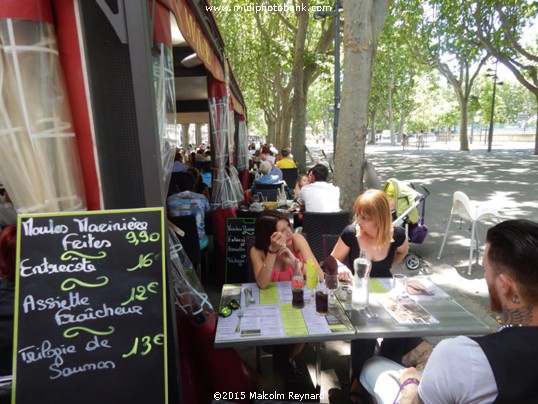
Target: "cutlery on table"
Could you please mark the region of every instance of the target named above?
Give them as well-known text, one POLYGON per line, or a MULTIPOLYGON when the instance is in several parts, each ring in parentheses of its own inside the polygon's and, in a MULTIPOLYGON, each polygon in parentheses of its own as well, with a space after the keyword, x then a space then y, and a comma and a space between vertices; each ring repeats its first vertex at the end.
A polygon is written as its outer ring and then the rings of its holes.
POLYGON ((255 299, 253 297, 252 293, 252 289, 246 289, 246 292, 247 290, 250 297, 248 298, 249 304, 253 304, 255 303, 255 299))
POLYGON ((248 308, 250 304, 249 295, 249 289, 245 289, 243 290, 245 299, 245 304, 248 308))
POLYGON ((237 323, 235 330, 236 334, 238 331, 239 333, 241 329, 240 325, 241 323, 241 319, 244 313, 242 308, 239 308, 237 311, 238 322, 237 323))

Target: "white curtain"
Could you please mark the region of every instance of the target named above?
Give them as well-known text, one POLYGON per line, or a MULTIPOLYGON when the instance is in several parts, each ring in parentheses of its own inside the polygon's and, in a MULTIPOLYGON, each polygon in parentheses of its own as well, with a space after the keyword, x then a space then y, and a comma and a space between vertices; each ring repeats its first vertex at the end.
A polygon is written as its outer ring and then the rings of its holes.
POLYGON ((173 66, 172 50, 163 43, 154 43, 153 60, 153 78, 155 90, 158 126, 158 131, 160 138, 160 146, 162 161, 163 172, 162 185, 162 200, 164 205, 167 195, 177 143, 176 107, 175 100, 174 73, 173 66))
MULTIPOLYGON (((213 187, 211 204, 213 209, 222 209, 226 208, 237 207, 239 199, 237 195, 235 182, 230 178, 234 176, 237 181, 237 173, 235 169, 229 172, 226 168, 226 164, 228 157, 228 136, 230 128, 229 125, 230 121, 229 116, 230 113, 228 97, 224 94, 223 95, 208 98, 212 133, 212 139, 211 144, 215 154, 213 187)), ((219 81, 216 86, 223 85, 219 81)), ((215 82, 218 80, 211 79, 215 82)))
POLYGON ((176 235, 171 229, 168 229, 168 238, 170 249, 170 257, 172 282, 172 286, 174 290, 174 300, 176 307, 186 314, 195 318, 201 324, 206 320, 213 309, 207 294, 204 290, 193 266, 176 235))
POLYGON ((45 22, 24 20, 2 19, 0 26, 0 175, 17 211, 21 213, 86 210, 84 189, 75 135, 70 113, 69 104, 58 53, 54 27, 45 22))
POLYGON ((249 168, 249 163, 248 138, 246 123, 243 117, 241 116, 239 121, 238 128, 238 143, 236 147, 237 155, 237 160, 236 165, 238 170, 241 171, 249 168))

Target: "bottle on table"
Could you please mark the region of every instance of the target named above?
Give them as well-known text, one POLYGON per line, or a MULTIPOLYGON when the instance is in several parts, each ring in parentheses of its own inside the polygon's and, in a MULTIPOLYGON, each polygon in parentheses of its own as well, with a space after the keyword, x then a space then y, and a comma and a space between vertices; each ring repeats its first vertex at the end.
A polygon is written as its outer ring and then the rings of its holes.
POLYGON ((353 263, 354 271, 352 302, 352 309, 357 310, 363 309, 368 306, 369 294, 369 279, 371 268, 371 261, 368 259, 365 251, 361 251, 359 258, 355 259, 353 263))
POLYGON ((282 182, 280 190, 279 199, 279 205, 282 206, 286 205, 287 204, 287 200, 285 188, 284 182, 282 182))
POLYGON ((314 302, 314 294, 318 284, 318 272, 316 267, 311 258, 306 261, 306 286, 311 292, 309 299, 310 301, 314 302))
POLYGON ((292 306, 295 308, 304 308, 304 285, 305 285, 303 273, 301 269, 301 265, 300 261, 296 258, 294 268, 292 274, 292 280, 291 284, 292 288, 292 306))

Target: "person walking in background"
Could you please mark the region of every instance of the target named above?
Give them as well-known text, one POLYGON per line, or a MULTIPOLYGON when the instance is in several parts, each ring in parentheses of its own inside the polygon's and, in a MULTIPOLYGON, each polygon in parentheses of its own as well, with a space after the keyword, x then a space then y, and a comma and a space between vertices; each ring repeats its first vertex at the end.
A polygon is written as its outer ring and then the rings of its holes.
POLYGON ((423 149, 425 144, 425 134, 423 130, 422 130, 418 133, 417 138, 417 149, 423 149))
MULTIPOLYGON (((355 220, 343 230, 331 254, 337 260, 348 266, 339 266, 339 278, 348 281, 352 281, 353 275, 349 268, 353 268, 353 261, 360 256, 361 251, 365 251, 372 264, 370 277, 392 277, 391 269, 403 260, 409 250, 409 246, 404 229, 400 227, 393 227, 389 200, 384 192, 374 189, 369 189, 357 197, 354 204, 355 220)), ((374 355, 376 339, 359 339, 351 341, 351 357, 353 377, 350 400, 358 403, 365 394, 364 388, 359 384, 359 376, 365 361, 374 355)), ((401 362, 404 355, 422 342, 422 338, 386 338, 382 341, 379 355, 401 362)))
POLYGON ((491 309, 502 314, 504 325, 495 333, 473 338, 464 336, 442 340, 434 349, 422 374, 414 368, 404 368, 398 364, 382 358, 375 358, 366 363, 360 377, 362 383, 375 398, 377 403, 426 403, 430 404, 463 403, 538 403, 538 388, 536 384, 538 369, 538 293, 538 223, 521 219, 501 222, 488 230, 483 262, 491 309))
POLYGON ((322 164, 316 164, 309 172, 308 179, 310 183, 302 187, 297 201, 299 204, 301 210, 312 212, 336 212, 340 211, 340 189, 332 184, 327 182, 328 176, 328 168, 322 164))
POLYGON ((405 152, 406 149, 409 145, 409 137, 407 133, 403 133, 402 138, 402 147, 405 152))

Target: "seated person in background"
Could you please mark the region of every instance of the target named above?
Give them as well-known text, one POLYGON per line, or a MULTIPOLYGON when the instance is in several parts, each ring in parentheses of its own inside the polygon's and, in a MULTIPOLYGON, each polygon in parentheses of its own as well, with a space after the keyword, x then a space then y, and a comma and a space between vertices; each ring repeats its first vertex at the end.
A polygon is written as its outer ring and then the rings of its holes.
MULTIPOLYGON (((357 197, 353 207, 355 214, 355 221, 343 230, 331 254, 337 260, 348 265, 339 267, 339 279, 351 280, 353 276, 349 268, 353 268, 353 261, 360 256, 360 251, 366 251, 368 257, 372 262, 371 277, 392 277, 391 268, 398 264, 406 255, 409 248, 404 229, 400 227, 393 227, 388 197, 381 190, 369 189, 357 197)), ((351 341, 351 358, 353 375, 354 379, 351 388, 351 401, 358 401, 365 393, 359 382, 359 376, 365 361, 374 355, 376 343, 376 339, 359 339, 351 341)), ((422 338, 384 338, 381 344, 379 355, 401 362, 404 355, 422 342, 422 338)))
POLYGON ((282 169, 293 168, 297 168, 297 166, 293 159, 290 158, 290 152, 289 148, 283 148, 281 151, 282 160, 281 158, 275 165, 279 168, 282 169))
POLYGON ((196 193, 204 195, 208 201, 210 200, 209 189, 207 185, 204 182, 200 172, 197 168, 193 167, 189 167, 187 170, 188 174, 189 173, 193 176, 194 180, 194 186, 192 190, 196 193))
POLYGON ((300 174, 297 179, 294 190, 294 200, 298 200, 299 195, 301 188, 309 183, 307 174, 300 174))
POLYGON ((322 164, 317 164, 310 170, 309 181, 310 183, 302 187, 299 195, 298 202, 302 210, 310 212, 336 212, 340 211, 339 198, 340 200, 340 189, 332 184, 327 182, 328 176, 328 168, 322 164))
POLYGON ((271 165, 268 161, 262 161, 259 171, 261 172, 262 176, 254 180, 253 184, 250 191, 250 194, 253 195, 257 192, 256 187, 257 184, 276 184, 281 183, 277 176, 270 175, 271 165))
POLYGON ((285 281, 291 281, 295 260, 297 259, 301 262, 303 268, 305 263, 309 258, 313 261, 318 270, 318 275, 322 280, 323 272, 313 254, 306 240, 302 234, 296 233, 292 233, 290 226, 289 219, 285 216, 277 213, 269 212, 261 215, 257 218, 255 228, 255 243, 250 252, 250 257, 256 281, 258 285, 261 289, 265 289, 270 282, 285 281))
POLYGON ((434 349, 422 374, 414 368, 405 368, 383 358, 375 358, 366 363, 361 374, 361 381, 370 393, 374 395, 378 403, 494 403, 538 403, 538 388, 536 384, 538 369, 538 296, 538 223, 527 220, 507 220, 496 225, 488 230, 486 247, 483 259, 483 264, 490 297, 491 310, 501 312, 505 324, 498 332, 480 337, 461 336, 443 340, 434 349))
POLYGON ((11 225, 0 231, 0 376, 12 375, 13 326, 14 318, 15 271, 16 265, 16 225, 11 225))
POLYGON ((186 166, 183 162, 183 157, 180 151, 178 150, 177 149, 174 159, 172 170, 173 173, 178 172, 185 172, 187 167, 186 166))
POLYGON ((277 176, 280 181, 283 179, 283 174, 280 168, 279 168, 274 165, 275 163, 275 157, 270 155, 267 155, 265 159, 265 161, 269 162, 271 165, 271 169, 269 173, 269 174, 273 176, 277 176))
POLYGON ((177 182, 179 193, 173 194, 168 197, 167 200, 168 216, 174 216, 195 215, 197 225, 200 244, 200 248, 203 249, 208 246, 208 238, 205 231, 205 212, 210 211, 211 207, 206 197, 201 194, 193 192, 194 182, 194 177, 188 172, 181 175, 177 182))

